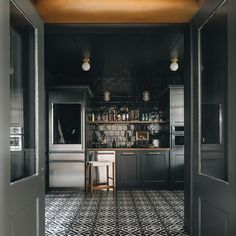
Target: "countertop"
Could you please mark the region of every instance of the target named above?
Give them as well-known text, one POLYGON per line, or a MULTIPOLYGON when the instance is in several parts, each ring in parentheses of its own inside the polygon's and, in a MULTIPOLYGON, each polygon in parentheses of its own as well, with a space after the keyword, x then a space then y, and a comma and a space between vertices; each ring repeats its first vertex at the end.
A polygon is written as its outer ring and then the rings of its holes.
POLYGON ((86 148, 86 151, 141 151, 139 150, 146 151, 144 150, 149 151, 168 151, 171 149, 169 148, 86 148))

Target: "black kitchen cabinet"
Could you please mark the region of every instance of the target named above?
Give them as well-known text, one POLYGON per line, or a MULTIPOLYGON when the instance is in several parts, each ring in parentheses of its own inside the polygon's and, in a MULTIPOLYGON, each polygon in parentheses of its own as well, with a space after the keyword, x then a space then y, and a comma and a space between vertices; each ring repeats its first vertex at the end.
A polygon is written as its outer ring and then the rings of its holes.
POLYGON ((183 189, 184 185, 184 150, 171 150, 170 153, 170 184, 171 188, 178 189, 183 189))
POLYGON ((169 181, 169 151, 150 151, 120 151, 116 152, 116 157, 117 179, 117 188, 130 187, 137 187, 141 188, 150 187, 168 187, 169 181))
POLYGON ((168 186, 169 178, 169 152, 167 151, 143 151, 145 152, 140 152, 139 156, 140 162, 141 183, 142 186, 160 186, 158 187, 164 186, 168 186))
POLYGON ((138 156, 139 152, 137 151, 126 151, 122 152, 118 151, 117 153, 116 151, 116 155, 117 181, 117 187, 134 187, 139 185, 139 160, 138 156))

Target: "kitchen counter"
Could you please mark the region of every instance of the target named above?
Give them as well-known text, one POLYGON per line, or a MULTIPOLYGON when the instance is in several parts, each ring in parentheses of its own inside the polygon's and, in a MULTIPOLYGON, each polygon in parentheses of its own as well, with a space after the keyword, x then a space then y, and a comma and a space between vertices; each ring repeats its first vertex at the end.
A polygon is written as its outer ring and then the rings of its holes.
MULTIPOLYGON (((169 148, 86 148, 87 153, 86 158, 90 158, 96 156, 97 160, 108 161, 113 161, 117 164, 115 164, 116 187, 121 189, 138 188, 136 189, 157 188, 172 188, 183 189, 184 175, 184 154, 183 150, 179 150, 174 152, 169 148)), ((100 182, 105 182, 106 180, 104 173, 105 173, 105 169, 100 171, 99 174, 100 182)))
POLYGON ((139 150, 146 151, 144 150, 149 151, 168 151, 171 149, 169 148, 86 148, 86 151, 141 151, 139 150))

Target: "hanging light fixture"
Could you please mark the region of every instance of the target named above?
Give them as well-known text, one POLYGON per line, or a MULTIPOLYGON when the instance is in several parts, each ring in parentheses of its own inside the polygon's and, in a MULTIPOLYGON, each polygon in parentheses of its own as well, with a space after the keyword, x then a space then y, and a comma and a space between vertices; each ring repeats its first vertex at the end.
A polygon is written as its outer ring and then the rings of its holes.
POLYGON ((178 59, 177 58, 173 58, 172 60, 171 58, 170 70, 173 71, 177 71, 179 67, 178 63, 178 59))
POLYGON ((110 100, 110 92, 108 91, 104 91, 104 95, 103 93, 104 97, 105 98, 103 98, 105 102, 111 101, 110 100))
POLYGON ((147 102, 150 100, 150 93, 148 91, 144 91, 143 94, 143 99, 146 103, 147 102))
POLYGON ((86 59, 83 59, 82 69, 85 71, 89 71, 91 66, 90 65, 90 59, 88 58, 84 58, 86 59))

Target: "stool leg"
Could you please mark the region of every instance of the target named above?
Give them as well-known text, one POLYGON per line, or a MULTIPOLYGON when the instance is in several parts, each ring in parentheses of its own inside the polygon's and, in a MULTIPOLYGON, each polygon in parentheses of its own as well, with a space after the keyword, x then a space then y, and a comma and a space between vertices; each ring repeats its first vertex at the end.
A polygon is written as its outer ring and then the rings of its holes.
POLYGON ((93 182, 92 169, 93 165, 91 163, 89 169, 90 167, 90 192, 92 196, 93 190, 93 182))
POLYGON ((85 194, 87 194, 88 182, 88 174, 87 171, 88 173, 87 168, 87 164, 85 164, 85 194))
MULTIPOLYGON (((106 169, 106 173, 107 171, 106 175, 107 173, 107 186, 109 186, 109 166, 107 164, 106 169)), ((109 192, 109 188, 107 188, 107 192, 109 192)))
POLYGON ((114 170, 115 172, 114 163, 113 161, 112 164, 112 181, 113 195, 115 192, 115 175, 114 170))
POLYGON ((90 179, 90 173, 89 164, 86 164, 86 195, 89 191, 89 187, 90 179))

